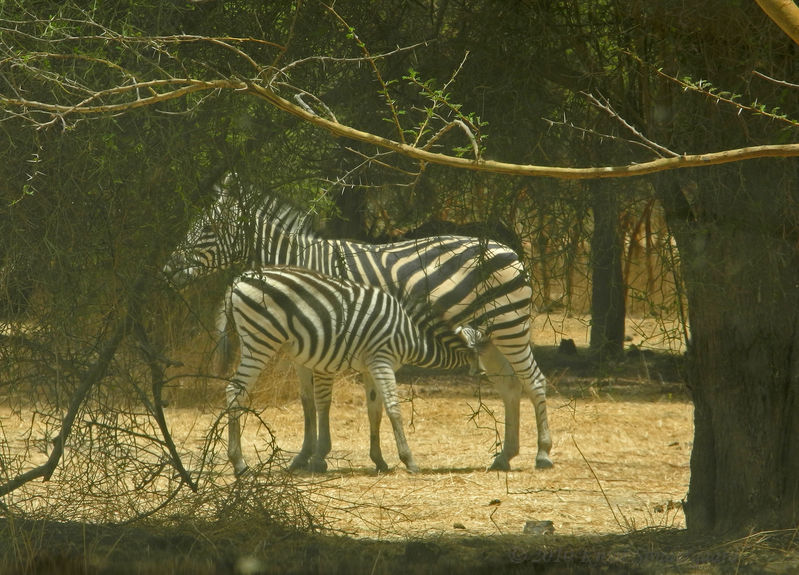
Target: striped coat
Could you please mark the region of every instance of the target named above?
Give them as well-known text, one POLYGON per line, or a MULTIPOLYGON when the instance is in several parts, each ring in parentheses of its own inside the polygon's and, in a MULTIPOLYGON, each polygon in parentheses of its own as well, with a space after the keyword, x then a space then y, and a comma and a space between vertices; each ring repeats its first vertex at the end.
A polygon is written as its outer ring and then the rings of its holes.
MULTIPOLYGON (((350 367, 362 373, 366 388, 368 410, 370 414, 370 455, 379 472, 389 469, 382 455, 379 440, 379 429, 375 426, 383 405, 393 428, 400 458, 410 471, 418 471, 404 434, 394 372, 403 364, 443 363, 469 361, 464 347, 450 348, 442 346, 421 306, 408 306, 414 313, 413 319, 397 299, 380 289, 320 274, 304 268, 277 266, 244 273, 234 281, 225 299, 222 333, 228 333, 231 322, 240 340, 240 362, 226 389, 230 420, 228 453, 237 475, 247 468, 241 449, 239 427, 240 399, 257 379, 264 367, 275 354, 282 350, 296 363, 318 374, 331 376, 350 367)), ((326 470, 325 458, 331 449, 330 434, 320 435, 310 457, 309 466, 314 472, 326 470)), ((474 340, 474 333, 468 327, 456 330, 466 345, 474 340)), ((229 351, 233 346, 223 345, 222 349, 229 351)))
MULTIPOLYGON (((522 393, 531 400, 535 411, 538 439, 536 466, 543 469, 553 466, 549 454, 552 444, 548 423, 546 401, 546 380, 534 359, 531 341, 532 292, 527 275, 516 253, 508 247, 493 241, 459 236, 445 236, 378 245, 317 237, 310 229, 302 213, 272 198, 253 202, 251 207, 240 197, 222 190, 216 205, 199 219, 184 242, 173 254, 164 269, 177 285, 210 271, 236 265, 252 270, 271 265, 289 265, 305 267, 330 275, 381 288, 401 301, 409 299, 424 301, 443 328, 435 333, 442 346, 464 346, 451 326, 470 325, 485 335, 486 341, 480 348, 480 366, 502 396, 505 410, 505 435, 501 450, 494 459, 491 469, 508 470, 511 458, 519 452, 519 404, 522 393)), ((319 396, 329 392, 331 380, 323 376, 312 378, 310 371, 300 370, 301 394, 305 416, 305 442, 293 465, 299 467, 306 466, 315 445, 317 430, 329 425, 325 402, 317 406, 319 396)), ((429 367, 455 367, 430 363, 429 367)))

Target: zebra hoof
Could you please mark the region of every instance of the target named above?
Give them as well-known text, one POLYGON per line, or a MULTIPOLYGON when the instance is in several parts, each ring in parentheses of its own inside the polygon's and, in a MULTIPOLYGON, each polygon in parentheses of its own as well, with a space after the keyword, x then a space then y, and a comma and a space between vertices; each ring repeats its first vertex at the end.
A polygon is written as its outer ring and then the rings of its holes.
POLYGON ((327 471, 327 462, 323 459, 312 459, 308 462, 308 470, 315 473, 323 473, 327 471))
POLYGON ((545 454, 536 456, 536 469, 549 469, 554 467, 553 463, 549 456, 545 454))
POLYGON ((309 461, 307 456, 297 455, 292 461, 288 468, 290 472, 307 470, 309 466, 309 461))
POLYGON ((239 470, 240 469, 234 469, 234 476, 238 479, 246 476, 252 474, 250 467, 246 465, 244 467, 239 470))
POLYGON ((490 471, 510 471, 510 465, 508 460, 501 454, 497 455, 492 464, 489 468, 490 471))
POLYGON ((407 471, 411 474, 415 474, 419 472, 420 468, 415 463, 411 463, 413 464, 406 465, 407 471))
POLYGON ((376 472, 379 473, 386 473, 389 471, 389 467, 385 461, 381 461, 376 463, 376 472))

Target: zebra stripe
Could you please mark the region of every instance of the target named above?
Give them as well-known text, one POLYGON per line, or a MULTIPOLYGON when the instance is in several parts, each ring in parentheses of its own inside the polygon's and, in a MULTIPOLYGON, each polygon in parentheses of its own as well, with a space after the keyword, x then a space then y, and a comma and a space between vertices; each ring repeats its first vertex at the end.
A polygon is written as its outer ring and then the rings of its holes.
MULTIPOLYGON (((484 333, 488 339, 480 349, 481 368, 499 391, 505 407, 505 435, 501 450, 494 459, 491 469, 508 470, 511 460, 519 451, 519 404, 521 392, 529 397, 535 409, 538 437, 536 468, 552 467, 550 456, 551 442, 546 410, 546 380, 534 359, 531 341, 532 292, 526 272, 516 253, 508 247, 494 241, 458 236, 445 236, 410 240, 381 245, 321 238, 314 234, 303 214, 273 198, 268 198, 249 212, 243 212, 242 202, 223 189, 213 210, 200 219, 164 269, 178 286, 193 277, 217 268, 244 264, 248 270, 268 265, 292 265, 310 268, 322 273, 382 288, 402 301, 414 300, 423 302, 444 326, 469 324, 484 333)), ((300 371, 306 425, 304 447, 295 460, 295 466, 302 466, 311 454, 318 417, 320 431, 327 423, 326 406, 314 407, 315 389, 329 387, 330 379, 320 378, 314 383, 309 372, 300 371)), ((436 333, 445 345, 463 345, 449 326, 436 333)), ((445 367, 436 363, 437 357, 431 356, 425 367, 445 367)))
MULTIPOLYGON (((247 467, 241 451, 239 415, 242 409, 239 400, 256 380, 269 360, 282 349, 298 364, 320 375, 331 376, 349 367, 361 371, 365 382, 370 416, 370 455, 379 472, 389 468, 382 456, 379 440, 379 417, 373 416, 382 403, 392 424, 400 458, 410 472, 418 471, 404 434, 394 373, 402 364, 417 364, 435 356, 443 363, 468 361, 468 354, 462 346, 457 349, 444 346, 431 330, 418 328, 426 320, 419 315, 413 319, 394 297, 379 289, 319 274, 308 269, 278 266, 244 273, 234 281, 225 298, 224 325, 220 326, 221 333, 228 333, 228 322, 233 323, 241 344, 239 364, 226 389, 229 417, 228 453, 237 475, 243 473, 247 467)), ((314 471, 325 471, 325 459, 331 448, 330 436, 326 433, 319 436, 307 465, 314 471)), ((475 339, 482 337, 469 327, 456 330, 466 346, 476 347, 475 339)), ((320 397, 320 401, 329 403, 329 398, 320 397)))

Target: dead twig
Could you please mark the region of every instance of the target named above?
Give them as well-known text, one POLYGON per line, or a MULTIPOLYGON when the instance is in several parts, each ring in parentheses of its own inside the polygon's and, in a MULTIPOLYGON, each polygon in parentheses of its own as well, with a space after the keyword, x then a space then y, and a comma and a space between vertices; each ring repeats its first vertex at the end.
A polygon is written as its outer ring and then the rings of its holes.
POLYGON ((150 408, 161 432, 163 439, 163 446, 167 449, 174 467, 182 480, 192 491, 197 492, 198 488, 196 483, 185 468, 171 435, 163 410, 162 389, 166 380, 163 365, 163 360, 155 354, 148 340, 147 335, 141 323, 137 319, 134 331, 139 342, 139 347, 144 355, 151 372, 153 401, 150 408))
POLYGON ((586 458, 573 436, 572 437, 573 443, 595 480, 607 504, 610 509, 617 524, 622 531, 627 531, 619 520, 607 495, 600 481, 593 468, 586 458))
POLYGON ((659 156, 680 157, 677 153, 647 138, 637 129, 630 124, 620 115, 615 110, 607 99, 603 95, 598 97, 586 92, 581 92, 589 101, 593 105, 606 113, 632 134, 649 149, 656 152, 659 156))
POLYGON ((81 383, 73 395, 68 410, 62 421, 60 431, 53 441, 53 449, 45 463, 15 477, 0 486, 0 497, 8 494, 25 484, 40 477, 45 481, 49 480, 60 462, 67 440, 71 433, 76 417, 90 390, 104 378, 111 362, 115 355, 120 344, 130 329, 130 323, 126 314, 118 317, 112 321, 113 327, 111 336, 102 347, 95 362, 91 366, 81 377, 81 383))

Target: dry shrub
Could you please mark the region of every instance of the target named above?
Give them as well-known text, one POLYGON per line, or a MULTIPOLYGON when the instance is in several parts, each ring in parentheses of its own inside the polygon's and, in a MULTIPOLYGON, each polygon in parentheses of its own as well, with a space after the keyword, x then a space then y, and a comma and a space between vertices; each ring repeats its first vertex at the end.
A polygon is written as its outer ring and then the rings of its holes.
MULTIPOLYGON (((185 366, 168 369, 163 386, 165 403, 175 403, 166 410, 166 426, 159 425, 158 377, 142 358, 139 342, 127 341, 122 345, 108 369, 108 375, 89 390, 78 410, 61 458, 49 482, 30 481, 4 495, 1 506, 10 517, 63 522, 115 523, 198 520, 223 523, 238 518, 257 518, 260 525, 278 525, 305 531, 315 525, 305 506, 306 493, 284 470, 285 459, 267 426, 255 411, 247 418, 265 431, 266 439, 251 464, 255 473, 234 482, 227 458, 223 436, 227 419, 224 402, 224 380, 212 378, 203 362, 187 363, 192 353, 187 351, 185 366), (191 404, 193 409, 180 409, 181 404, 191 404)), ((61 372, 62 380, 52 381, 53 368, 40 350, 23 348, 32 360, 20 366, 9 360, 22 355, 8 345, 9 361, 2 364, 7 383, 0 391, 4 401, 0 431, 0 486, 43 464, 53 451, 72 395, 84 371, 61 372), (46 382, 39 394, 31 394, 33 379, 46 382)), ((195 334, 196 350, 208 348, 207 332, 195 334)), ((289 393, 274 386, 267 392, 276 396, 289 393)), ((283 386, 296 397, 296 383, 283 386)), ((194 351, 197 357, 204 356, 204 351, 194 351)))
MULTIPOLYGON (((171 365, 166 374, 169 380, 164 392, 164 399, 173 407, 223 406, 225 386, 228 378, 234 371, 239 357, 238 342, 235 336, 230 339, 234 345, 232 365, 221 366, 218 350, 219 338, 215 323, 221 299, 214 290, 202 300, 202 305, 195 303, 199 296, 190 293, 187 297, 195 299, 184 310, 182 315, 172 310, 165 312, 166 352, 171 365)), ((298 382, 293 365, 280 353, 262 373, 257 384, 250 390, 253 405, 281 405, 298 398, 298 382)))

